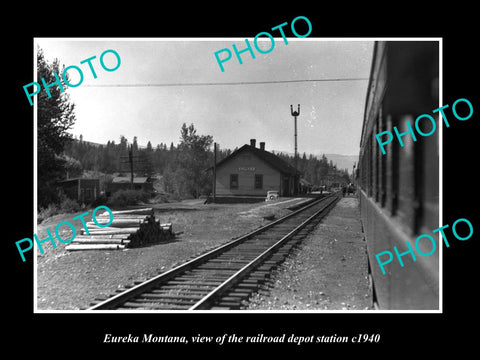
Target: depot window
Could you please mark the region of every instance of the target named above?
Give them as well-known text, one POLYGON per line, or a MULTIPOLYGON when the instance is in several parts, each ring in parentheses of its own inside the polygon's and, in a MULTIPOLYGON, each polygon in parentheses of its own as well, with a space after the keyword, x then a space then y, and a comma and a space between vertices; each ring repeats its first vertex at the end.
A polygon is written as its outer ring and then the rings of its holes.
POLYGON ((257 189, 262 189, 263 187, 263 175, 260 174, 256 174, 255 177, 255 181, 254 188, 257 189))
POLYGON ((230 189, 238 189, 238 174, 230 174, 230 189))

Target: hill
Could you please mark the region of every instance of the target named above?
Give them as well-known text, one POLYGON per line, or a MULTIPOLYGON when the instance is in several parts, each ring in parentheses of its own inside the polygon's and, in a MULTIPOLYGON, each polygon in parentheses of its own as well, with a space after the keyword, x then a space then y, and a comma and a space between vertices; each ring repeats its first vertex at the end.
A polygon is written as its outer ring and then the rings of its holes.
MULTIPOLYGON (((329 161, 331 160, 333 163, 337 165, 337 169, 347 169, 350 175, 352 172, 353 166, 354 164, 358 164, 358 155, 351 155, 329 154, 325 154, 329 161)), ((322 154, 318 155, 316 156, 321 156, 322 154)))
MULTIPOLYGON (((329 161, 331 160, 334 165, 335 163, 338 169, 347 169, 349 174, 351 174, 353 169, 353 165, 358 163, 358 155, 352 155, 332 154, 324 154, 329 161)), ((281 153, 288 155, 293 157, 293 153, 287 152, 282 152, 277 150, 273 150, 276 154, 281 153)), ((312 154, 320 160, 323 154, 323 152, 318 154, 312 154)), ((302 156, 302 154, 299 155, 302 156)))

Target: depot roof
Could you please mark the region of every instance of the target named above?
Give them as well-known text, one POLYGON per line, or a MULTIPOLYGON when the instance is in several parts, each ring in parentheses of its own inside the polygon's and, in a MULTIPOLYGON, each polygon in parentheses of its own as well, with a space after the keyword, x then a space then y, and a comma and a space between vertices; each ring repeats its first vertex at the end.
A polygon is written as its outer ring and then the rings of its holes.
POLYGON ((220 161, 216 164, 217 167, 221 166, 232 159, 240 154, 247 152, 253 153, 253 154, 273 167, 279 171, 284 174, 290 175, 301 174, 295 168, 279 157, 274 154, 263 149, 258 148, 253 145, 245 144, 240 148, 235 151, 225 158, 220 161))

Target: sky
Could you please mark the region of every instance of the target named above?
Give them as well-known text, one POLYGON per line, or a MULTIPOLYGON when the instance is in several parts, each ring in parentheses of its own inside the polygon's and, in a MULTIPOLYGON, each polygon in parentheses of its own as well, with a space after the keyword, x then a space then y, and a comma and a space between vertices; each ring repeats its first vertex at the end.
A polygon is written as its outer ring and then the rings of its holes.
MULTIPOLYGON (((373 40, 348 40, 308 38, 288 38, 288 44, 281 38, 275 38, 274 48, 268 54, 262 54, 253 46, 253 39, 249 39, 255 58, 248 51, 240 54, 243 64, 239 64, 232 47, 234 43, 240 51, 246 48, 245 38, 206 38, 201 40, 184 38, 134 39, 105 39, 37 38, 35 42, 43 51, 48 62, 58 59, 61 65, 80 67, 85 78, 78 87, 71 87, 66 90, 75 106, 76 122, 70 132, 78 138, 81 134, 84 140, 106 144, 108 140, 118 143, 122 134, 131 142, 136 135, 139 146, 145 146, 149 140, 154 148, 158 143, 179 144, 181 124, 194 124, 198 134, 209 135, 224 149, 240 147, 253 139, 266 143, 266 150, 294 153, 294 122, 289 105, 302 106, 297 121, 299 153, 358 155, 365 100, 373 48, 373 40), (108 49, 116 50, 122 62, 116 71, 106 72, 101 66, 99 60, 102 53, 108 49), (231 59, 223 63, 225 71, 221 72, 214 53, 227 47, 232 53, 231 59), (96 56, 91 62, 97 75, 95 80, 87 64, 80 61, 96 56)), ((266 36, 258 41, 258 47, 265 52, 273 45, 266 36)), ((117 61, 112 53, 106 53, 104 59, 106 67, 114 67, 117 61)), ((73 68, 69 73, 72 85, 80 81, 73 68)), ((227 56, 225 51, 219 57, 227 56)))

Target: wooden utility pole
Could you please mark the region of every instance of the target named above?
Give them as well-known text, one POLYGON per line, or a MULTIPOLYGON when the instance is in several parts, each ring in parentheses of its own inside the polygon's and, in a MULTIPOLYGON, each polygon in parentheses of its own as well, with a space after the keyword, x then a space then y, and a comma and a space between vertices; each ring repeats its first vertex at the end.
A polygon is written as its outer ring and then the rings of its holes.
POLYGON ((214 142, 214 155, 213 174, 213 203, 217 202, 216 201, 216 167, 217 157, 216 159, 217 153, 217 144, 218 143, 214 142))
POLYGON ((130 144, 129 155, 130 170, 131 176, 131 189, 134 190, 134 181, 133 164, 133 146, 131 145, 130 144))

